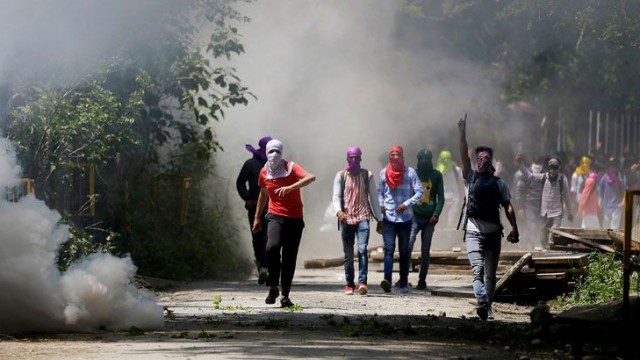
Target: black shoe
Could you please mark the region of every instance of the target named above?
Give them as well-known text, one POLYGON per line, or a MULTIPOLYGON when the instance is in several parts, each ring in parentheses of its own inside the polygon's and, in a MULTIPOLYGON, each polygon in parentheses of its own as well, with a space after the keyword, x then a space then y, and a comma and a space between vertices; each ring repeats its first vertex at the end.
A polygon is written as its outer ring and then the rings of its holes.
POLYGON ((268 276, 268 273, 266 269, 260 267, 258 279, 258 284, 261 285, 265 284, 268 276))
POLYGON ((420 280, 415 288, 417 290, 426 290, 427 288, 426 281, 422 280, 420 280))
POLYGON ((279 290, 277 289, 271 289, 265 301, 266 304, 275 304, 276 300, 279 295, 279 290))
POLYGON ((489 306, 486 304, 481 304, 476 308, 476 312, 478 316, 481 320, 485 321, 488 319, 489 311, 489 306))
POLYGON ((293 307, 294 305, 288 297, 285 297, 281 299, 280 303, 282 308, 286 308, 293 307))
POLYGON ((383 290, 385 293, 389 293, 391 290, 390 282, 385 279, 384 281, 383 279, 380 285, 383 290))

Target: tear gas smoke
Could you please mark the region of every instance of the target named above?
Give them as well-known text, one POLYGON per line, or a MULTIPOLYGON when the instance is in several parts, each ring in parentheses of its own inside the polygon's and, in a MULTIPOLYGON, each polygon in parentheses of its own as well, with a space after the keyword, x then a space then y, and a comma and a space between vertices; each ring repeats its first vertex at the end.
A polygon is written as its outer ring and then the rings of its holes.
MULTIPOLYGON (((317 176, 316 182, 304 189, 305 225, 299 260, 311 257, 342 257, 342 246, 334 214, 324 215, 330 200, 334 175, 346 165, 346 149, 351 146, 359 146, 363 149, 362 166, 372 171, 376 179, 387 160, 388 149, 396 144, 404 146, 407 165, 416 167, 416 153, 425 146, 435 153, 446 148, 457 154, 457 119, 466 112, 470 112, 470 119, 481 110, 468 111, 482 94, 495 93, 495 89, 485 84, 485 70, 445 55, 436 49, 399 45, 411 42, 411 34, 398 34, 398 14, 394 2, 346 1, 291 1, 253 3, 241 10, 253 20, 240 28, 246 53, 233 61, 242 79, 258 98, 246 108, 233 109, 217 128, 218 138, 226 151, 218 154, 216 174, 224 181, 232 184, 242 164, 251 155, 243 149, 246 142, 256 146, 259 138, 269 134, 285 143, 285 158, 295 161, 317 176)), ((246 244, 250 244, 249 232, 241 202, 231 184, 231 193, 224 194, 237 209, 234 217, 245 230, 246 244)), ((433 249, 449 249, 454 241, 460 247, 460 237, 445 239, 436 232, 433 249)), ((373 232, 369 247, 382 246, 381 237, 373 232)))
MULTIPOLYGON (((16 202, 7 202, 3 193, 0 197, 0 286, 0 309, 0 333, 18 333, 40 331, 91 331, 101 328, 120 330, 134 326, 145 329, 161 328, 163 324, 163 309, 157 305, 155 296, 144 289, 136 289, 132 282, 136 269, 130 258, 119 258, 106 254, 94 254, 73 265, 64 273, 59 272, 56 265, 57 250, 68 238, 69 232, 67 227, 58 223, 61 217, 59 213, 50 209, 41 201, 30 194, 16 202)), ((0 189, 13 187, 20 176, 20 169, 16 162, 12 145, 6 138, 0 138, 0 189)))

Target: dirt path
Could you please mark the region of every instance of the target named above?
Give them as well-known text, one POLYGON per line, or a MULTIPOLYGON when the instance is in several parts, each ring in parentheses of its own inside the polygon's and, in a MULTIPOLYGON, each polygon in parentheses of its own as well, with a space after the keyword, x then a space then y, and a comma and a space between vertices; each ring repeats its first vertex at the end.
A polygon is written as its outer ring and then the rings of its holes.
MULTIPOLYGON (((506 304, 495 304, 495 321, 481 322, 477 318, 469 298, 433 296, 428 292, 413 290, 408 295, 395 292, 386 295, 377 285, 383 277, 379 271, 370 273, 370 293, 366 296, 347 296, 341 293, 342 268, 313 270, 298 269, 290 299, 300 307, 293 311, 284 311, 276 305, 265 305, 266 287, 256 285, 255 280, 239 281, 212 281, 184 284, 160 294, 160 303, 168 309, 164 329, 142 333, 103 331, 91 334, 51 334, 15 339, 5 336, 0 343, 0 359, 155 359, 159 358, 200 359, 258 359, 343 358, 369 359, 387 357, 398 359, 529 359, 554 357, 553 349, 537 344, 527 319, 530 308, 506 304)), ((469 288, 469 276, 433 274, 428 279, 430 288, 469 288)))

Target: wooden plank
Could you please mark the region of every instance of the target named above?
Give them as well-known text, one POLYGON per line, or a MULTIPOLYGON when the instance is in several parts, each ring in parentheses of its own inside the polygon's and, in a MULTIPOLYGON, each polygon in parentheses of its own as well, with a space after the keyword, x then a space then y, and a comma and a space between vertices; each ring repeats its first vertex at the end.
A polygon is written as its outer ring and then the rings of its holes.
POLYGON ((475 298, 472 288, 437 288, 431 290, 431 296, 444 296, 448 297, 467 298, 475 298))
POLYGON ((617 253, 614 249, 609 246, 599 244, 591 240, 585 239, 583 238, 558 229, 559 228, 552 228, 548 231, 566 237, 575 241, 583 244, 603 251, 613 253, 617 253))
POLYGON ((526 253, 500 278, 496 285, 494 293, 494 297, 502 291, 506 285, 508 281, 516 275, 524 266, 528 264, 532 257, 532 253, 526 253))
POLYGON ((333 267, 342 266, 344 265, 344 258, 333 258, 329 259, 312 259, 304 261, 304 269, 313 269, 333 267))
POLYGON ((537 281, 543 282, 546 281, 566 281, 569 277, 568 273, 564 272, 537 273, 524 273, 520 272, 517 279, 527 280, 525 279, 531 278, 537 281))
POLYGON ((601 240, 609 240, 606 229, 588 229, 565 227, 557 227, 556 229, 563 232, 569 233, 582 238, 589 239, 596 241, 601 240))
MULTIPOLYGON (((610 229, 608 229, 607 231, 608 237, 609 235, 611 239, 620 249, 624 249, 624 232, 610 229)), ((634 251, 639 251, 640 249, 640 242, 634 239, 631 239, 631 250, 634 251)))

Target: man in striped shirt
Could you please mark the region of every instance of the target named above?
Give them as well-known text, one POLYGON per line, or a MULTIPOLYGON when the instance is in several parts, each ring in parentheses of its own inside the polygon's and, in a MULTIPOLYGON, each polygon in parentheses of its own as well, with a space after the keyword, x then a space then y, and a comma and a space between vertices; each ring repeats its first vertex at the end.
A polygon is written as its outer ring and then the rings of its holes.
POLYGON ((347 152, 347 164, 346 169, 339 171, 334 178, 332 206, 337 217, 342 239, 344 256, 344 265, 346 285, 343 292, 347 295, 353 295, 355 290, 354 273, 354 244, 357 237, 358 261, 359 267, 358 286, 357 290, 360 295, 366 295, 368 291, 367 283, 368 267, 368 244, 370 232, 371 216, 377 221, 377 230, 380 230, 382 217, 375 201, 377 193, 377 189, 372 172, 360 167, 362 152, 359 147, 350 147, 347 152))

